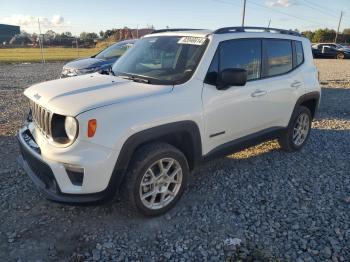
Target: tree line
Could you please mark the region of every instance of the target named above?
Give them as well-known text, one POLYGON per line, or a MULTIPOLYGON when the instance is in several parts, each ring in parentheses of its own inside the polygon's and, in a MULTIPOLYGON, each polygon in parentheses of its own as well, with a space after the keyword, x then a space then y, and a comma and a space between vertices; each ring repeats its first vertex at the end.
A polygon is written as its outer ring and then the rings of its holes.
MULTIPOLYGON (((301 34, 310 39, 311 42, 314 43, 330 42, 334 42, 336 36, 336 32, 335 30, 326 28, 327 29, 318 29, 314 31, 307 31, 301 32, 301 34)), ((342 30, 344 31, 338 34, 337 43, 350 43, 350 28, 349 28, 342 30)))

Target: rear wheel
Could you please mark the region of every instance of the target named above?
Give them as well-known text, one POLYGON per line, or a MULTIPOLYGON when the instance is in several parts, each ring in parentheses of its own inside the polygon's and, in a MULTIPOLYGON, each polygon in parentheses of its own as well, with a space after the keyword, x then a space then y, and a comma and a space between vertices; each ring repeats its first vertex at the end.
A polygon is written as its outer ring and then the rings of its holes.
POLYGON ((123 188, 123 196, 128 203, 129 207, 147 216, 155 216, 163 214, 172 208, 180 198, 184 191, 189 173, 189 168, 186 158, 183 153, 176 148, 168 144, 163 143, 147 144, 137 151, 130 165, 123 188))
POLYGON ((289 152, 299 150, 306 142, 309 136, 311 130, 312 116, 310 110, 306 107, 300 106, 292 118, 286 132, 281 135, 278 141, 282 149, 289 152))
POLYGON ((338 59, 344 59, 345 57, 344 53, 338 53, 336 57, 338 59))

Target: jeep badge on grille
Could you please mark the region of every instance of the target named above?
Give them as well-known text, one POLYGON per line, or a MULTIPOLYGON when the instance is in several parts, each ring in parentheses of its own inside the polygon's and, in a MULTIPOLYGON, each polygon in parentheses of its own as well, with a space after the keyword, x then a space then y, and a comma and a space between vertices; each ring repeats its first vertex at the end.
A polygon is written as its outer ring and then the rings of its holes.
POLYGON ((34 96, 35 99, 39 100, 41 97, 37 92, 34 96))

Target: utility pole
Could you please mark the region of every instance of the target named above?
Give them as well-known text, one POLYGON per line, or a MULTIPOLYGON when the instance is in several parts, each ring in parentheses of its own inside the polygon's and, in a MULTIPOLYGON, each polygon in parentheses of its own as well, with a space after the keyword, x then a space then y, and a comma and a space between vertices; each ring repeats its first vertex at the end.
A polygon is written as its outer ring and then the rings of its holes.
POLYGON ((343 11, 341 11, 340 17, 337 30, 335 38, 335 41, 333 42, 337 43, 337 40, 339 32, 341 22, 343 14, 343 11))
POLYGON ((76 47, 77 53, 77 57, 79 57, 79 41, 78 43, 79 40, 77 36, 76 39, 76 47))
POLYGON ((38 19, 39 35, 39 44, 41 55, 42 64, 43 63, 45 63, 45 60, 43 50, 43 36, 41 32, 41 28, 39 18, 38 19))
POLYGON ((244 27, 245 21, 245 14, 246 4, 246 0, 242 0, 244 1, 243 4, 243 8, 242 12, 243 10, 242 15, 242 27, 244 27))

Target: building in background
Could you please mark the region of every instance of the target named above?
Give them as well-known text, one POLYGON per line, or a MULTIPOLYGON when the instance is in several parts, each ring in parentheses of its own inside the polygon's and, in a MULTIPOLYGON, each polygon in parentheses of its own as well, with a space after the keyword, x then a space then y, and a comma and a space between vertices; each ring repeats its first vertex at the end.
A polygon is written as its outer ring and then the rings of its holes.
POLYGON ((7 44, 15 35, 20 34, 20 26, 8 25, 4 24, 0 24, 0 45, 7 44))

